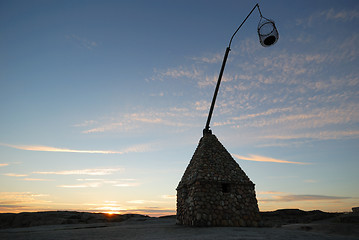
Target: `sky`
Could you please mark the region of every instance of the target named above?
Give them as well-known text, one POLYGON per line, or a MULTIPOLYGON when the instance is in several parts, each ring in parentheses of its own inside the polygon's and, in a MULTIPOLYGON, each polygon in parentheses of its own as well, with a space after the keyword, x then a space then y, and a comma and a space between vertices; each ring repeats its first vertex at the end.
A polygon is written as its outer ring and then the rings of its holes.
MULTIPOLYGON (((45 0, 0 0, 0 212, 19 212, 65 210, 119 213, 139 213, 153 216, 176 214, 176 188, 195 150, 202 135, 225 50, 233 33, 257 2, 251 0, 235 1, 226 0, 216 1, 175 1, 45 0)), ((359 31, 359 1, 338 1, 324 0, 306 1, 267 0, 258 2, 263 16, 275 21, 279 34, 279 40, 274 46, 263 48, 258 41, 257 26, 261 15, 255 10, 234 38, 223 77, 211 123, 212 131, 254 183, 260 211, 267 211, 286 208, 297 208, 305 210, 348 211, 359 205, 359 31)))

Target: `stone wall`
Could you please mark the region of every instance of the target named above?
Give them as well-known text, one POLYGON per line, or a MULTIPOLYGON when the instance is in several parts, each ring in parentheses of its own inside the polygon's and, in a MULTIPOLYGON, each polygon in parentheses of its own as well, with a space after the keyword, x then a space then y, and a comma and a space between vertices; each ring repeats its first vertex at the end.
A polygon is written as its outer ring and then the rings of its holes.
POLYGON ((177 220, 178 224, 193 226, 259 226, 260 218, 257 201, 253 184, 244 172, 214 135, 207 135, 202 138, 177 188, 177 220))
POLYGON ((177 219, 179 224, 191 226, 258 226, 260 219, 258 207, 253 184, 239 185, 229 184, 229 192, 223 192, 223 183, 218 182, 199 182, 199 181, 188 188, 183 188, 178 191, 177 206, 177 219))

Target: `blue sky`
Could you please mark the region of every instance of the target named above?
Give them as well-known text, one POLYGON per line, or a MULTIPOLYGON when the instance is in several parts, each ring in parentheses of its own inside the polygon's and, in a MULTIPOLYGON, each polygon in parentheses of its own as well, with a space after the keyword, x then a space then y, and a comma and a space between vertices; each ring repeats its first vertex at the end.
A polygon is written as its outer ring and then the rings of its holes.
MULTIPOLYGON (((146 213, 152 215, 172 214, 175 210, 175 189, 201 137, 225 50, 232 34, 257 2, 251 1, 90 1, 0 1, 0 212, 12 212, 54 210, 66 210, 146 213)), ((259 1, 262 14, 276 22, 280 37, 276 45, 264 49, 259 43, 256 30, 260 15, 256 10, 234 38, 214 111, 211 126, 213 132, 255 184, 260 209, 299 208, 306 210, 347 211, 359 204, 358 174, 359 116, 359 31, 359 3, 355 1, 325 1, 259 1)))

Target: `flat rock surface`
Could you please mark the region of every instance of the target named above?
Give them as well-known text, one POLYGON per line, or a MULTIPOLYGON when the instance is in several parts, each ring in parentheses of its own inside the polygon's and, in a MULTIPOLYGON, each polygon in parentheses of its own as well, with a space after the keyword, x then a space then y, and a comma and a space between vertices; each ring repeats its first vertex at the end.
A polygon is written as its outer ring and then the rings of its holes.
POLYGON ((297 224, 284 225, 276 228, 270 227, 255 228, 239 227, 213 227, 205 228, 180 226, 175 224, 176 221, 174 217, 160 218, 147 218, 139 216, 131 218, 122 222, 93 223, 83 224, 73 224, 49 225, 21 228, 9 228, 0 230, 0 239, 13 239, 11 240, 34 239, 40 240, 49 239, 97 239, 124 239, 129 240, 156 239, 160 240, 165 239, 181 240, 186 239, 205 239, 238 240, 269 239, 282 240, 295 239, 318 240, 330 240, 359 239, 359 235, 352 230, 357 226, 340 223, 335 224, 324 222, 324 223, 297 224))

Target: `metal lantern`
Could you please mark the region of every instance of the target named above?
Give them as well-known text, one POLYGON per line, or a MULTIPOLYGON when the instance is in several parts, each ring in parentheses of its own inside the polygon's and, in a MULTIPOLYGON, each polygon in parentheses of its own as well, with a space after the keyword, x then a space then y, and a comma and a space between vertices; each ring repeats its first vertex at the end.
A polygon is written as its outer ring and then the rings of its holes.
POLYGON ((278 41, 279 35, 276 27, 274 21, 273 21, 262 16, 261 17, 261 18, 258 25, 258 33, 260 42, 263 47, 267 47, 272 45, 276 43, 278 41))

